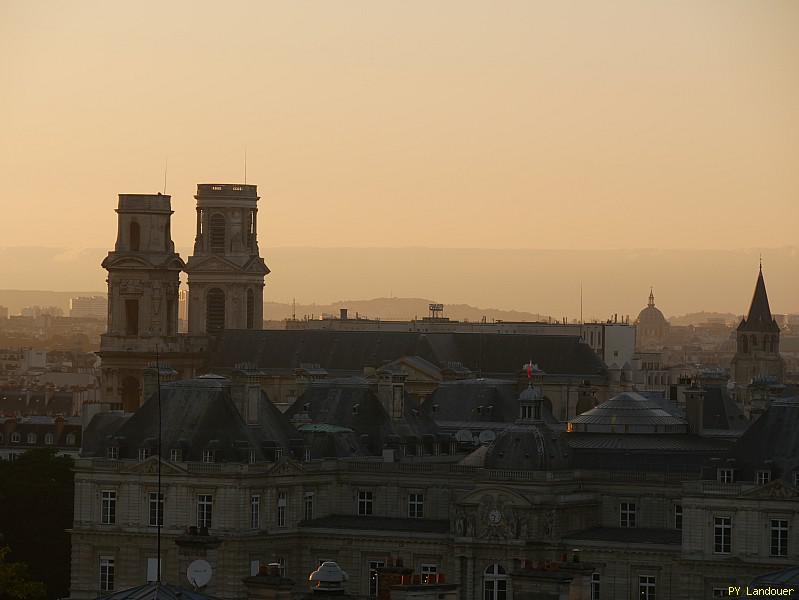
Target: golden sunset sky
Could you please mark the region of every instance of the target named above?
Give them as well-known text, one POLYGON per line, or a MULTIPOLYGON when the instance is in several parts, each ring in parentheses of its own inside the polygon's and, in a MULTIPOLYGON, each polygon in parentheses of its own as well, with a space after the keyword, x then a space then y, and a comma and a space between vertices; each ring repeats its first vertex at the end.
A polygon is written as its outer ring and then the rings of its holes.
POLYGON ((246 147, 248 183, 258 183, 262 202, 259 222, 262 253, 275 246, 600 249, 637 248, 722 249, 796 246, 799 217, 799 1, 746 0, 533 2, 409 1, 320 2, 102 1, 49 2, 0 0, 0 209, 0 246, 113 247, 116 194, 161 192, 168 158, 167 192, 173 195, 173 236, 178 247, 190 246, 194 233, 193 195, 197 182, 242 182, 246 147))

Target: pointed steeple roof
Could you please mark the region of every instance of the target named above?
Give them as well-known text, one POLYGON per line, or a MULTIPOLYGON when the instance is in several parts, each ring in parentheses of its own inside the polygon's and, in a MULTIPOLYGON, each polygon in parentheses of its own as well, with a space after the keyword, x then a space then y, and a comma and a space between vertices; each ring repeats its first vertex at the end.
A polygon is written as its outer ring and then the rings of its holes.
POLYGON ((651 286, 650 291, 649 299, 648 303, 648 307, 654 307, 655 305, 654 295, 653 293, 653 289, 651 286))
POLYGON ((779 327, 773 318, 771 313, 765 285, 761 265, 756 284, 754 293, 747 317, 743 319, 738 328, 739 331, 766 332, 779 332, 779 327))

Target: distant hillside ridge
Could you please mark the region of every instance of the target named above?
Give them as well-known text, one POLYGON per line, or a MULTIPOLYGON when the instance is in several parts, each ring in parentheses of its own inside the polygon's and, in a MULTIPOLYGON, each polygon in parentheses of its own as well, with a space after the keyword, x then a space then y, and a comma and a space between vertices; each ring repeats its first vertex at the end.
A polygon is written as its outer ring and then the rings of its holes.
MULTIPOLYGON (((317 319, 326 315, 338 318, 342 309, 347 309, 349 318, 363 318, 398 321, 424 318, 429 315, 429 305, 438 301, 422 298, 377 298, 366 300, 343 300, 328 304, 304 303, 290 304, 274 302, 264 302, 264 318, 268 320, 282 320, 291 318, 295 313, 297 319, 313 318, 317 319)), ((488 322, 497 321, 547 321, 550 317, 546 315, 521 311, 477 307, 466 304, 444 304, 443 316, 452 320, 465 321, 481 321, 484 317, 488 322)))

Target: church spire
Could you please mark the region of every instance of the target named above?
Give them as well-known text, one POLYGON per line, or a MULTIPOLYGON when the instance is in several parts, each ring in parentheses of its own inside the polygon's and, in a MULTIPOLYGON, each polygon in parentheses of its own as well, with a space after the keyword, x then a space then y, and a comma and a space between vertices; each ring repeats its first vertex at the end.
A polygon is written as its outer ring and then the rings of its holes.
POLYGON ((744 331, 778 332, 779 328, 771 313, 767 294, 762 271, 762 260, 761 262, 752 301, 747 316, 741 323, 737 329, 744 331))
POLYGON ((650 290, 650 294, 649 296, 648 307, 650 307, 651 308, 655 306, 654 296, 653 292, 653 288, 651 286, 650 290))

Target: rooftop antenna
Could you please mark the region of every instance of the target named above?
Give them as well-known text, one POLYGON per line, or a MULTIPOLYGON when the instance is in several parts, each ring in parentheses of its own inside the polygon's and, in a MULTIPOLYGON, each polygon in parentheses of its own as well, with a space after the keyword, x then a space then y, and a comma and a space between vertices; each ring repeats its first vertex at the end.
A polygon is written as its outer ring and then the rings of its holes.
POLYGON ((157 533, 157 576, 156 581, 157 585, 161 585, 161 531, 163 523, 164 509, 162 492, 161 469, 162 458, 161 454, 162 450, 162 421, 161 398, 160 364, 158 346, 156 344, 156 370, 157 392, 158 422, 157 449, 157 457, 158 461, 157 470, 157 517, 156 521, 157 533))
POLYGON ((165 158, 164 177, 163 194, 166 195, 167 183, 168 161, 168 157, 165 158))
POLYGON ((583 290, 582 281, 580 284, 580 322, 582 325, 583 321, 583 290))

